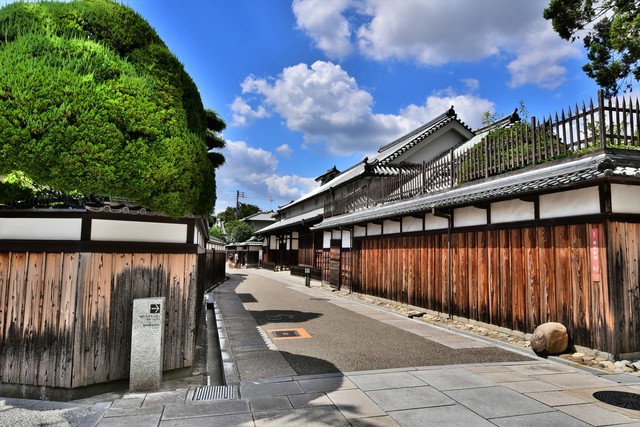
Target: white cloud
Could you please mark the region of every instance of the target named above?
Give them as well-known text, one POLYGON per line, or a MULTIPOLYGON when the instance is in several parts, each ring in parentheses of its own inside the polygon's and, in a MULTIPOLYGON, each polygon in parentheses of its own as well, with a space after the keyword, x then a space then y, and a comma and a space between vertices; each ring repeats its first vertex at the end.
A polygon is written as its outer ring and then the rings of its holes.
POLYGON ((495 104, 488 100, 472 95, 462 95, 456 94, 453 90, 449 89, 444 91, 436 93, 427 97, 423 106, 410 105, 401 111, 402 116, 418 120, 422 119, 425 123, 425 118, 432 119, 446 111, 453 105, 458 117, 458 118, 474 129, 480 127, 482 114, 487 111, 491 112, 495 111, 495 104))
POLYGON ((351 0, 294 0, 292 4, 292 9, 295 16, 298 27, 305 31, 309 37, 313 40, 318 48, 325 52, 325 54, 331 58, 342 58, 351 53, 352 49, 350 38, 351 34, 349 23, 342 12, 350 5, 351 0))
POLYGON ((328 62, 317 61, 310 66, 300 64, 286 68, 276 79, 257 79, 249 76, 242 84, 243 93, 262 96, 266 105, 285 119, 287 127, 292 130, 302 132, 307 143, 323 142, 327 144, 326 150, 335 154, 346 154, 358 151, 368 151, 402 132, 395 121, 389 121, 384 116, 372 114, 373 98, 370 93, 358 87, 357 82, 338 65, 328 62))
POLYGON ((270 175, 265 181, 270 192, 270 194, 277 194, 280 199, 296 200, 305 194, 309 192, 318 185, 314 178, 305 178, 297 176, 293 176, 289 175, 285 176, 281 175, 270 175))
POLYGON ((289 145, 287 144, 282 144, 276 148, 276 152, 287 158, 290 157, 293 151, 289 145))
POLYGON ((469 78, 465 79, 462 79, 462 83, 466 86, 467 90, 471 92, 472 93, 477 93, 479 89, 480 84, 478 80, 476 79, 469 78))
POLYGON ((522 43, 516 49, 516 58, 507 65, 512 78, 508 84, 511 87, 517 87, 526 84, 531 84, 548 89, 554 89, 562 84, 566 79, 567 69, 560 64, 567 59, 578 59, 582 57, 580 50, 558 37, 550 23, 546 23, 523 37, 522 43))
POLYGON ((273 153, 260 148, 251 147, 243 141, 233 141, 227 140, 224 152, 226 162, 216 173, 218 199, 216 203, 216 211, 222 211, 228 206, 235 206, 235 192, 239 190, 245 193, 244 203, 256 204, 266 209, 270 209, 268 196, 281 204, 300 197, 308 192, 317 185, 313 178, 307 178, 289 175, 285 176, 276 174, 278 162, 273 153), (256 199, 258 194, 261 199, 256 199))
MULTIPOLYGON (((288 128, 302 133, 305 141, 332 154, 344 156, 352 154, 369 155, 383 145, 423 124, 446 111, 453 104, 461 119, 471 126, 479 126, 482 113, 493 109, 493 103, 472 94, 457 94, 451 89, 429 96, 423 105, 407 105, 397 114, 377 114, 373 112, 373 98, 371 94, 358 86, 357 82, 338 65, 328 62, 317 61, 309 67, 305 63, 286 68, 277 78, 260 79, 250 76, 242 83, 243 93, 262 98, 264 104, 283 118, 288 128)), ((474 92, 478 91, 478 82, 468 79, 463 83, 474 92)))
POLYGON ((510 87, 532 84, 545 88, 555 88, 564 81, 567 71, 562 62, 581 56, 581 48, 559 38, 541 14, 549 0, 514 1, 509 0, 457 1, 425 0, 341 0, 333 2, 317 0, 294 0, 293 8, 297 18, 297 23, 330 58, 342 58, 349 50, 344 45, 348 42, 357 47, 362 55, 377 61, 397 60, 411 61, 428 66, 439 66, 451 63, 479 61, 491 57, 498 57, 505 60, 507 69, 511 74, 510 87), (313 15, 316 7, 320 10, 319 16, 313 15))
POLYGON ((232 125, 237 126, 243 126, 248 124, 248 122, 254 119, 265 118, 269 116, 269 114, 263 106, 259 106, 254 110, 242 97, 236 97, 230 107, 233 114, 232 125))

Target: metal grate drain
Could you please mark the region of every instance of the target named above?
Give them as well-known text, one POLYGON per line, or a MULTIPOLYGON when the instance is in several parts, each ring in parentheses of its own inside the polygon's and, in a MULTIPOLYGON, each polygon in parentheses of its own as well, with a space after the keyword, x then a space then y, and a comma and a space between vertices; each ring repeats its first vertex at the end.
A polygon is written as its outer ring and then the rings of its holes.
POLYGON ((197 400, 201 401, 206 400, 227 400, 236 398, 235 388, 231 386, 202 386, 196 388, 192 400, 197 400))
POLYGON ((602 402, 626 409, 640 410, 640 394, 631 393, 627 392, 611 391, 600 391, 593 393, 593 397, 602 402))

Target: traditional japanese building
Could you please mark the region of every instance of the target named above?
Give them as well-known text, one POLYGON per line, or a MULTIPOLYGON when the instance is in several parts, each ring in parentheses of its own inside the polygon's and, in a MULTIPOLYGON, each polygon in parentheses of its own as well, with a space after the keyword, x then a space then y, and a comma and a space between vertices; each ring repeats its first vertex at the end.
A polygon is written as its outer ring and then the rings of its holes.
POLYGON ((265 240, 265 260, 291 268, 308 265, 327 283, 436 312, 529 333, 542 323, 555 320, 566 325, 575 344, 622 356, 640 353, 640 130, 640 109, 637 101, 605 101, 600 95, 597 102, 541 119, 521 122, 515 113, 489 127, 473 131, 458 118, 453 108, 412 132, 380 148, 377 153, 323 183, 319 188, 278 210, 279 221, 260 231, 265 240))

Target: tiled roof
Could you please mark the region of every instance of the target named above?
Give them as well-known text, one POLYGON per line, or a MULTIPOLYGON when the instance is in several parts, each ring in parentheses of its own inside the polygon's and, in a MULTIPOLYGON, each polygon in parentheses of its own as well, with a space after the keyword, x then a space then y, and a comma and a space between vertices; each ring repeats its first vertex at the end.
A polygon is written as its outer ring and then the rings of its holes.
POLYGON ((473 132, 468 126, 456 118, 455 112, 451 113, 452 109, 450 111, 439 116, 419 128, 408 134, 383 147, 379 150, 380 155, 376 156, 375 160, 381 165, 387 165, 402 154, 406 152, 423 140, 436 132, 452 121, 456 121, 461 124, 471 133, 473 132))
POLYGON ((423 212, 427 212, 435 208, 453 207, 491 200, 497 200, 540 192, 545 190, 568 187, 579 182, 583 182, 607 176, 623 176, 640 178, 640 167, 630 166, 618 166, 614 163, 608 164, 606 159, 613 157, 603 154, 577 160, 573 162, 523 171, 476 184, 471 184, 394 203, 371 208, 325 219, 312 229, 326 229, 350 225, 423 212))
POLYGON ((275 213, 273 212, 259 212, 257 213, 241 219, 243 221, 268 221, 275 222, 275 213))
POLYGON ((378 167, 384 165, 389 165, 391 161, 395 159, 409 149, 450 123, 456 123, 468 131, 470 136, 473 135, 473 131, 463 122, 456 117, 455 113, 451 114, 447 112, 409 133, 380 148, 377 154, 371 158, 362 161, 341 173, 331 180, 316 188, 299 199, 290 203, 282 208, 296 204, 328 191, 331 188, 336 188, 361 176, 365 171, 371 167, 378 167))
POLYGON ((257 234, 265 234, 270 233, 274 231, 284 229, 298 225, 302 224, 305 221, 314 221, 319 219, 323 217, 324 211, 324 207, 317 209, 289 218, 282 220, 268 226, 257 231, 257 234))
POLYGON ((378 176, 395 176, 399 175, 403 171, 415 171, 416 165, 412 164, 408 165, 401 164, 399 165, 374 165, 371 169, 371 174, 378 176))

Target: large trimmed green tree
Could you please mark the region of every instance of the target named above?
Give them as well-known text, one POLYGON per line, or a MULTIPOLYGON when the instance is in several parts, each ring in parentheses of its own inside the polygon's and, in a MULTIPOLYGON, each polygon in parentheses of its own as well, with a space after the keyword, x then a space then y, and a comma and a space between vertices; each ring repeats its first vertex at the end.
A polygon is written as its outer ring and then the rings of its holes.
POLYGON ((224 141, 218 134, 226 125, 213 111, 204 108, 196 86, 182 65, 143 18, 129 8, 110 0, 77 0, 70 2, 13 3, 0 9, 0 176, 19 170, 39 185, 63 192, 76 192, 125 198, 151 209, 175 217, 189 213, 209 214, 215 202, 215 169, 224 163, 224 157, 211 149, 224 148, 224 141))

